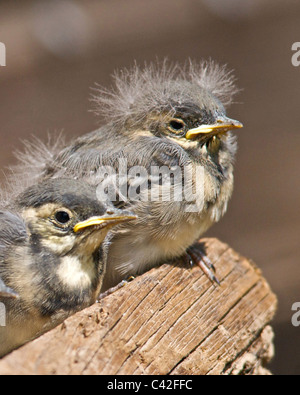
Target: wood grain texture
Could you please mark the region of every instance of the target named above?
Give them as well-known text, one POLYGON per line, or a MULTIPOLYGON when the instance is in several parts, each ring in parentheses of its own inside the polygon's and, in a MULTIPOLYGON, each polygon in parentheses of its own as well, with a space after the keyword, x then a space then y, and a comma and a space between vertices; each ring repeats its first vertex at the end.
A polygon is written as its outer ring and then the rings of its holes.
POLYGON ((0 361, 0 374, 174 374, 265 374, 269 372, 263 367, 273 356, 272 331, 269 324, 275 314, 277 302, 276 298, 260 271, 252 262, 241 256, 228 246, 215 239, 201 239, 209 257, 215 265, 221 286, 213 286, 198 267, 188 268, 180 263, 167 264, 151 270, 89 308, 75 315, 50 332, 17 350, 0 361))

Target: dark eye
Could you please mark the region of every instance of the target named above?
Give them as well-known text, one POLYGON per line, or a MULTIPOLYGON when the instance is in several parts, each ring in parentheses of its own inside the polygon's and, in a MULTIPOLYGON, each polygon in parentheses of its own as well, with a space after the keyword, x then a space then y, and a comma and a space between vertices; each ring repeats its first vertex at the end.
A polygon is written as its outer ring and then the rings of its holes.
POLYGON ((65 211, 57 211, 55 215, 55 220, 59 223, 64 225, 68 223, 69 222, 71 218, 69 213, 65 211))
POLYGON ((178 132, 182 132, 184 130, 185 124, 182 120, 176 119, 174 119, 170 121, 169 125, 171 130, 178 133, 178 132))

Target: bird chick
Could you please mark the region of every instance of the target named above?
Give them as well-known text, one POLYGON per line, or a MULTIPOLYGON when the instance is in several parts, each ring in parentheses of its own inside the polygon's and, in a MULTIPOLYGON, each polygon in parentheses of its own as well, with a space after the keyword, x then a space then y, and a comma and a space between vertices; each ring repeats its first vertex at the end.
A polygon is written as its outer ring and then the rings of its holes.
POLYGON ((104 240, 109 230, 117 224, 136 218, 130 213, 110 207, 98 200, 94 188, 78 181, 65 179, 56 179, 46 181, 31 187, 18 197, 14 205, 0 212, 0 300, 6 311, 6 326, 0 328, 0 357, 19 346, 57 325, 70 315, 94 303, 100 292, 106 265, 106 249, 104 240))
POLYGON ((81 179, 100 188, 104 185, 110 190, 109 197, 119 207, 134 210, 138 217, 136 222, 112 230, 109 235, 110 242, 107 268, 102 291, 116 284, 124 278, 135 275, 164 262, 181 256, 197 262, 212 281, 217 281, 211 264, 200 251, 192 247, 205 231, 225 214, 233 189, 233 167, 237 144, 231 131, 242 127, 241 123, 228 117, 225 109, 232 101, 234 95, 237 91, 232 73, 211 61, 198 63, 191 62, 182 68, 177 65, 170 65, 166 62, 159 66, 151 64, 142 69, 136 66, 115 75, 115 87, 111 90, 100 89, 93 99, 96 113, 105 117, 108 122, 94 132, 78 138, 49 161, 40 174, 42 178, 72 177, 81 179), (108 167, 118 178, 110 177, 107 184, 104 172, 108 167), (179 172, 181 177, 173 176, 179 172))

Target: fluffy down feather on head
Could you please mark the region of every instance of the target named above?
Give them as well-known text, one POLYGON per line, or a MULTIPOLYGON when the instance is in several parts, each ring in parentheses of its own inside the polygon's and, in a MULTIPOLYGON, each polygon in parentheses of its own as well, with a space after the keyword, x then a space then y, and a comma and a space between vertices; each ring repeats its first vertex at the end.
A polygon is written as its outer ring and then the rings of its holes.
POLYGON ((110 89, 100 87, 94 88, 95 92, 92 96, 94 114, 104 117, 107 122, 112 122, 120 126, 129 120, 133 123, 142 122, 146 115, 152 112, 176 112, 176 107, 191 102, 201 105, 204 98, 211 95, 218 99, 225 108, 233 102, 233 97, 238 91, 232 71, 228 70, 226 65, 221 66, 211 60, 198 62, 190 60, 182 67, 177 63, 170 63, 166 59, 161 63, 150 63, 141 68, 136 64, 130 69, 124 69, 113 74, 114 86, 110 89))

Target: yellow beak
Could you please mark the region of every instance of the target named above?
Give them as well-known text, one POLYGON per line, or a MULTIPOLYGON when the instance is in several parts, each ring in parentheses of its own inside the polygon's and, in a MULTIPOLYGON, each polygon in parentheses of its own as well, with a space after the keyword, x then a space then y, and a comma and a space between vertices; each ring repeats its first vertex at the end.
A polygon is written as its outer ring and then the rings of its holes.
POLYGON ((205 135, 209 134, 216 135, 221 133, 225 133, 231 130, 235 129, 239 129, 243 127, 243 124, 238 121, 227 118, 223 118, 225 119, 220 119, 216 124, 208 125, 202 125, 196 128, 191 129, 187 132, 186 137, 186 139, 192 140, 200 135, 205 135))
POLYGON ((116 216, 98 217, 94 217, 90 218, 87 220, 76 224, 73 230, 76 233, 85 229, 88 228, 95 226, 101 226, 104 228, 108 226, 112 226, 125 222, 137 219, 137 216, 131 215, 123 215, 125 216, 120 215, 116 216))

